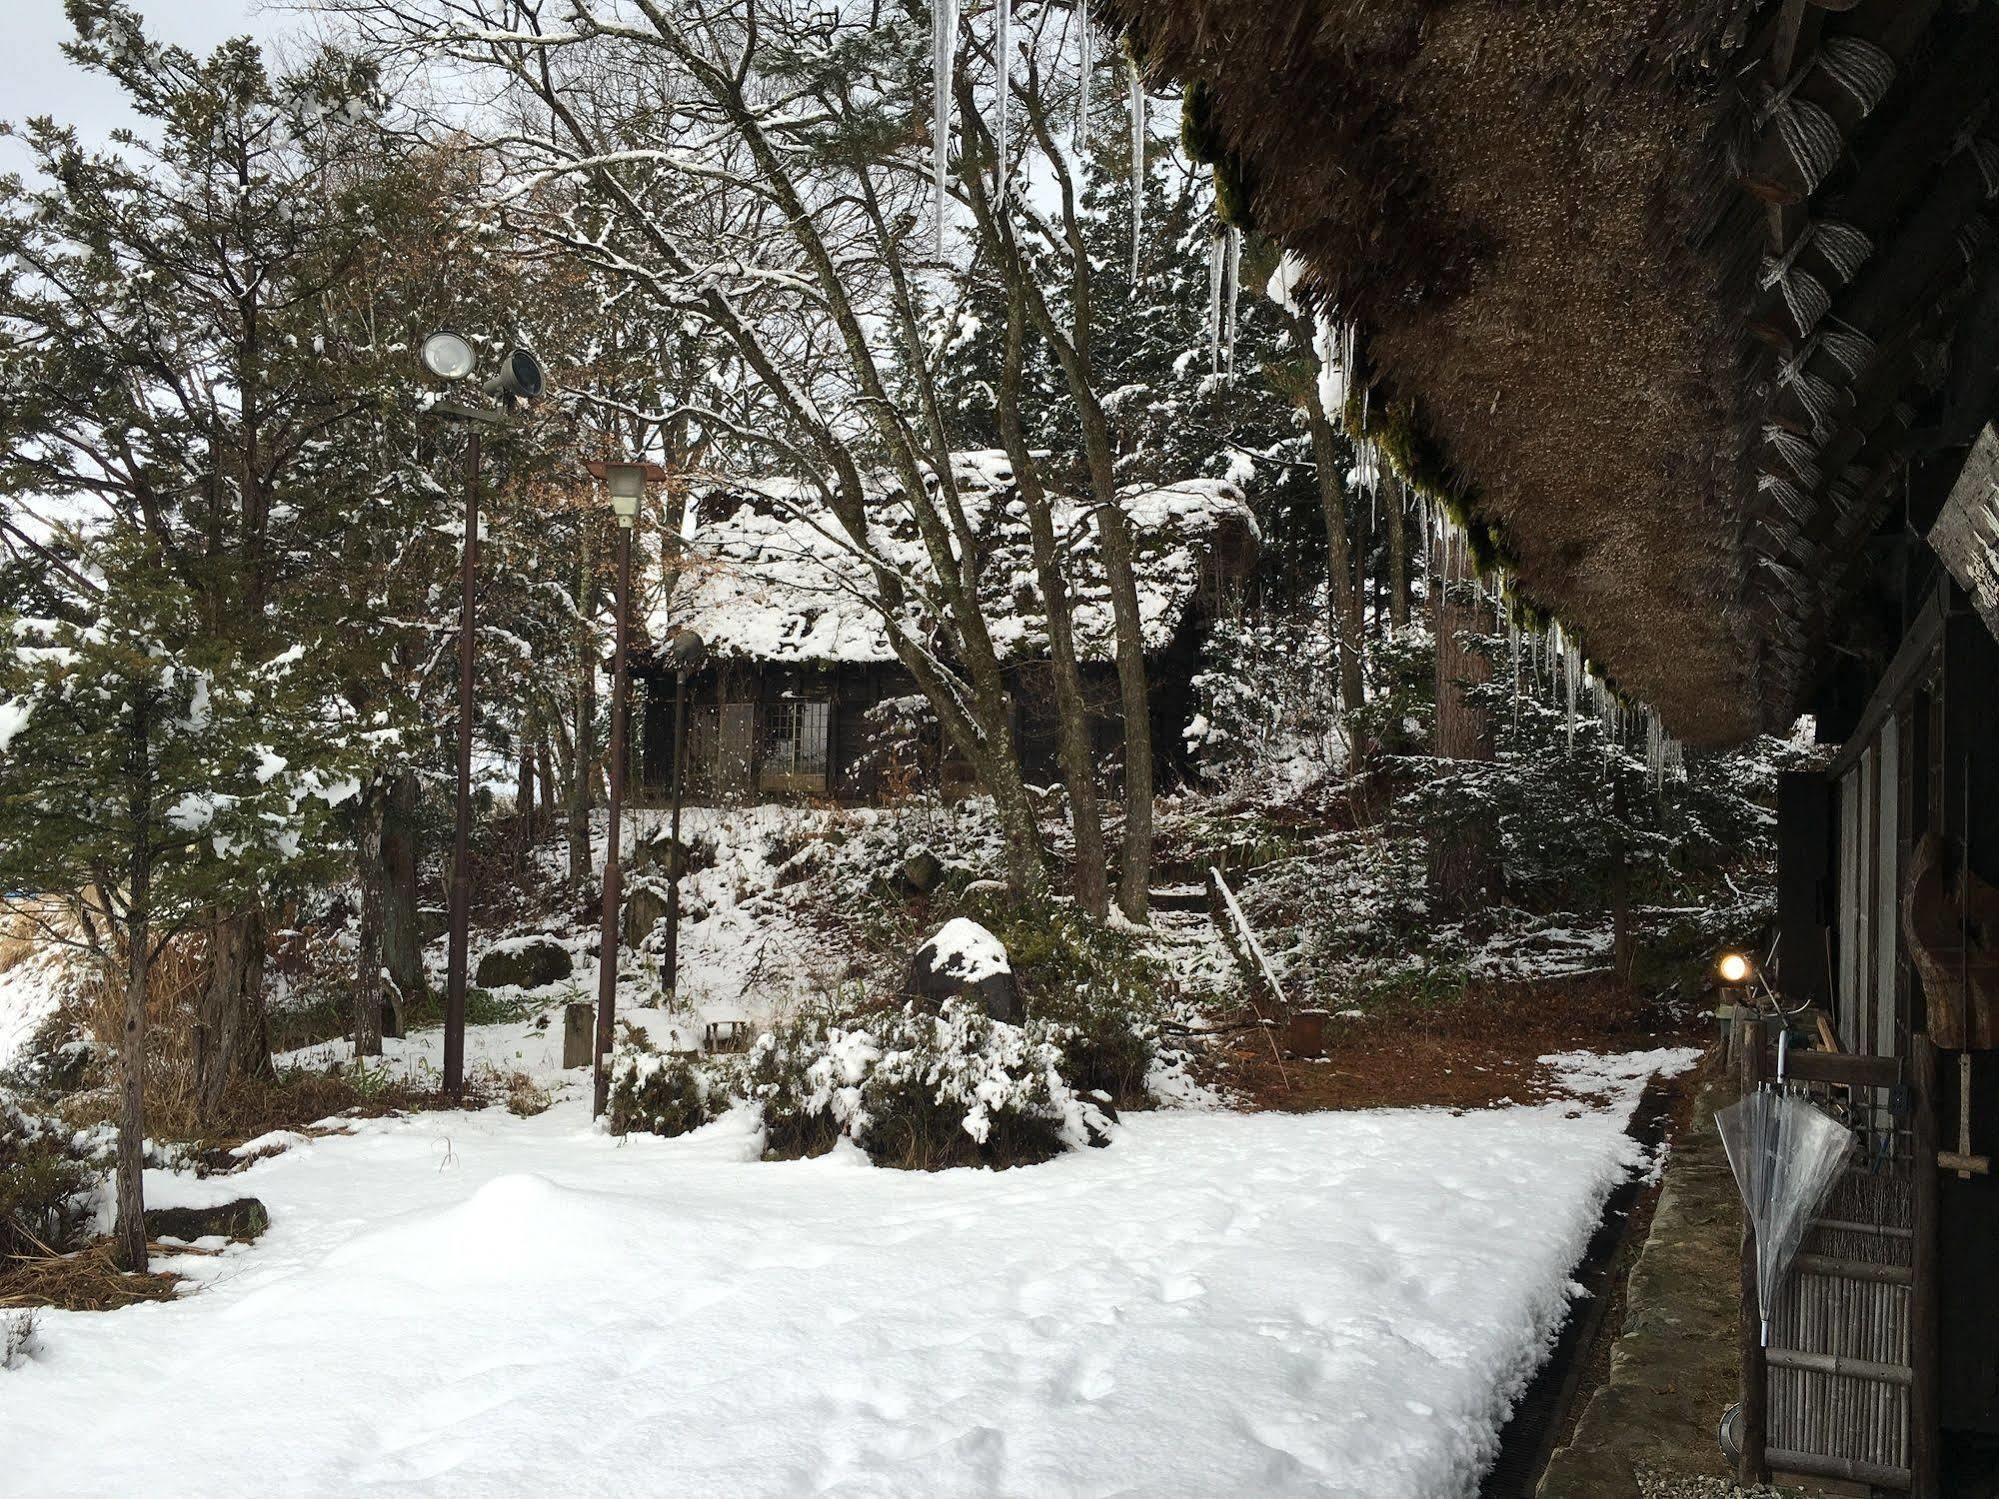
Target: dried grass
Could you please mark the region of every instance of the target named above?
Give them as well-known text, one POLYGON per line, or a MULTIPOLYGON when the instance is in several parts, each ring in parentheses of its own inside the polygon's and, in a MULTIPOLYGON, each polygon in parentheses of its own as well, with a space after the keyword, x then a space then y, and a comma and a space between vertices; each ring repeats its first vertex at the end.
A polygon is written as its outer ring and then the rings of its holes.
MULTIPOLYGON (((18 1259, 0 1273, 0 1308, 50 1308, 64 1310, 110 1310, 138 1303, 171 1300, 182 1277, 167 1272, 126 1273, 115 1265, 115 1240, 106 1236, 74 1254, 18 1259)), ((178 1253, 178 1248, 165 1248, 161 1252, 178 1253)))

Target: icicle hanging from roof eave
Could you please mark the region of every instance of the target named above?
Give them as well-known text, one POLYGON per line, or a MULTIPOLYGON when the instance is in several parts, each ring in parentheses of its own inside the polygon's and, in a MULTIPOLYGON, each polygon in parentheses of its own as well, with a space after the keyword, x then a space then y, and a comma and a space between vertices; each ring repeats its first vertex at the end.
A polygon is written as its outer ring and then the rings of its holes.
POLYGON ((1224 375, 1235 377, 1235 330, 1241 321, 1241 301, 1243 297, 1243 235, 1232 223, 1224 237, 1227 242, 1221 308, 1223 323, 1221 330, 1221 363, 1224 375))
POLYGON ((1011 70, 1012 66, 1011 17, 1011 0, 998 0, 996 15, 996 60, 997 84, 995 133, 996 153, 996 197, 1002 204, 1007 196, 1009 180, 1011 70))
POLYGON ((943 252, 948 218, 948 161, 953 104, 955 50, 957 27, 957 0, 935 0, 933 16, 933 80, 935 95, 933 126, 933 162, 935 205, 935 245, 939 254, 943 252))
POLYGON ((1211 373, 1219 374, 1222 367, 1222 350, 1224 281, 1226 273, 1226 254, 1225 231, 1218 225, 1211 229, 1209 251, 1209 303, 1207 327, 1211 373))
POLYGON ((1088 141, 1091 84, 1095 66, 1095 40, 1091 22, 1090 0, 1079 0, 1077 15, 1079 38, 1079 67, 1077 105, 1072 142, 1074 149, 1079 153, 1086 149, 1088 141))
POLYGON ((1147 136, 1146 99, 1143 79, 1136 58, 1129 58, 1128 75, 1132 162, 1131 246, 1130 279, 1135 289, 1139 276, 1141 258, 1147 136))

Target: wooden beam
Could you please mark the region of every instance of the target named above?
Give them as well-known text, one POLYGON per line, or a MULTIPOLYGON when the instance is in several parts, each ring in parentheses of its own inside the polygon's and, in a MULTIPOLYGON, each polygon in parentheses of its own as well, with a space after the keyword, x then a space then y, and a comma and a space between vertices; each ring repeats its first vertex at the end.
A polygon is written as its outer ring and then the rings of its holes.
POLYGON ((1910 1311, 1910 1348, 1913 1373, 1909 1405, 1909 1436, 1910 1490, 1915 1499, 1936 1499, 1940 1492, 1941 1388, 1939 1185, 1935 1162, 1937 1146, 1937 1074, 1935 1050, 1925 1032, 1911 1036, 1912 1103, 1911 1146, 1913 1173, 1913 1289, 1910 1311))

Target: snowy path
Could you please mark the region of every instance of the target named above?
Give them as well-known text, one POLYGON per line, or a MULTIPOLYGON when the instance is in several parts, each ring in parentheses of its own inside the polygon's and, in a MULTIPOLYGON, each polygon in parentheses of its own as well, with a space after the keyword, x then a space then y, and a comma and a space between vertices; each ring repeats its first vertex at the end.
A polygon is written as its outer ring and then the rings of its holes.
POLYGON ((46 1496, 116 1493, 548 1495, 1333 1495, 1425 1499, 1471 1493, 1515 1394, 1563 1312, 1567 1279, 1606 1192, 1631 1161, 1627 1099, 1608 1109, 1547 1105, 1454 1116, 1437 1110, 1281 1117, 1167 1113, 1130 1119, 1115 1145, 1021 1172, 915 1175, 871 1169, 854 1153, 793 1164, 761 1164, 740 1114, 681 1141, 596 1136, 575 1099, 525 1122, 500 1111, 376 1121, 209 1182, 149 1174, 161 1201, 261 1195, 274 1223, 260 1245, 180 1265, 212 1280, 197 1296, 105 1314, 45 1314, 36 1356, 0 1380, 0 1468, 13 1492, 46 1496))

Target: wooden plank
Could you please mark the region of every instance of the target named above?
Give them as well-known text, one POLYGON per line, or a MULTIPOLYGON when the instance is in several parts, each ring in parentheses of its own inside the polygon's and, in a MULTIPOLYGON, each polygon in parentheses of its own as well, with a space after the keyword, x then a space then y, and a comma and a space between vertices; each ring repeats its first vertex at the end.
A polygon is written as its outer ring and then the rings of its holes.
POLYGON ((1767 1455, 1773 1468, 1806 1476, 1831 1478, 1901 1491, 1911 1491, 1912 1473, 1908 1468, 1876 1464, 1850 1459, 1771 1448, 1767 1455))
POLYGON ((1930 671, 1934 654, 1943 637, 1948 610, 1948 592, 1940 585, 1926 600, 1904 634, 1903 641, 1863 711, 1859 723, 1826 773, 1829 779, 1838 780, 1854 766, 1887 717, 1930 671))
MULTIPOLYGON (((1741 1300, 1738 1323, 1740 1406, 1738 1478, 1750 1487, 1767 1480, 1768 1375, 1758 1301, 1756 1235, 1746 1212, 1741 1236, 1739 1269, 1741 1300)), ((1748 1027, 1741 1053, 1741 1082, 1744 1097, 1755 1091, 1762 1082, 1764 1043, 1760 1027, 1748 1027)))
POLYGON ((1902 1064, 1899 1058, 1794 1050, 1786 1058, 1786 1077, 1794 1081, 1836 1085, 1892 1088, 1901 1082, 1902 1064))
MULTIPOLYGON (((1912 1284, 1912 1271, 1910 1267, 1822 1255, 1800 1253, 1794 1263, 1799 1273, 1849 1280, 1906 1286, 1912 1284)), ((1814 1228, 1823 1229, 1828 1226, 1822 1221, 1814 1224, 1814 1228)))
MULTIPOLYGON (((1839 1355, 1773 1347, 1765 1353, 1770 1368, 1793 1369, 1883 1384, 1908 1385, 1912 1382, 1912 1370, 1908 1366, 1878 1362, 1839 1355)), ((1771 1466, 1783 1466, 1771 1455, 1771 1466)))
POLYGON ((1913 1371, 1909 1421, 1910 1490, 1916 1499, 1936 1499, 1940 1492, 1941 1413, 1939 1292, 1938 1279, 1939 1245, 1936 1097, 1936 1054, 1926 1032, 1911 1037, 1912 1091, 1911 1149, 1914 1172, 1914 1224, 1910 1351, 1913 1371))

